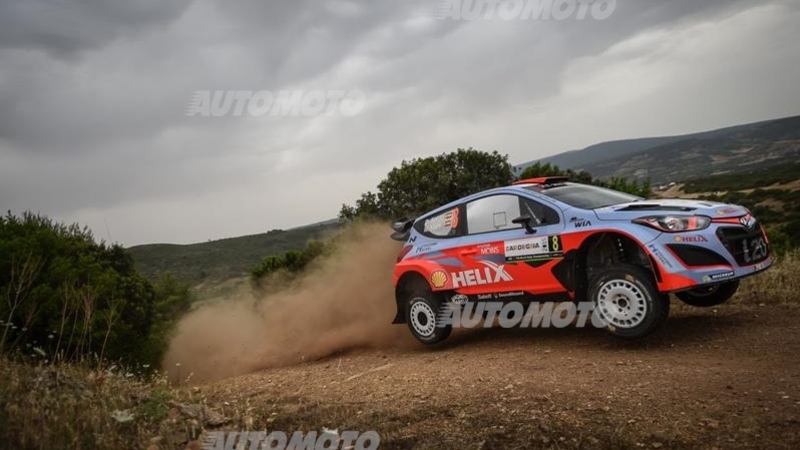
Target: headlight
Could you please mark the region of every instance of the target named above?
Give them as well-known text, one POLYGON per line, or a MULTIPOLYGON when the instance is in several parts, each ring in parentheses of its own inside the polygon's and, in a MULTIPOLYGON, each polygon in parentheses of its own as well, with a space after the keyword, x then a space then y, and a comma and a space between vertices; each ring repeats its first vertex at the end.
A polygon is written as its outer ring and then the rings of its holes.
POLYGON ((633 220, 632 222, 652 227, 660 231, 673 233, 678 232, 696 231, 707 228, 711 222, 711 218, 706 216, 652 216, 633 220))

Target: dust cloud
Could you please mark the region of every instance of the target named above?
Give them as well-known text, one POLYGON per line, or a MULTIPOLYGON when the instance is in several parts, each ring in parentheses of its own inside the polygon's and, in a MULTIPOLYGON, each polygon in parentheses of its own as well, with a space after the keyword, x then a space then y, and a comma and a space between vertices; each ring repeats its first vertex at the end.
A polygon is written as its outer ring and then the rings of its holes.
POLYGON ((387 238, 391 228, 386 223, 354 226, 340 236, 334 253, 315 262, 302 277, 283 289, 266 294, 257 294, 251 289, 244 289, 235 295, 209 303, 191 312, 179 323, 162 365, 172 380, 210 381, 251 372, 270 367, 288 365, 321 358, 340 351, 358 348, 392 348, 413 346, 413 341, 404 325, 390 325, 396 312, 391 276, 399 244, 387 238))

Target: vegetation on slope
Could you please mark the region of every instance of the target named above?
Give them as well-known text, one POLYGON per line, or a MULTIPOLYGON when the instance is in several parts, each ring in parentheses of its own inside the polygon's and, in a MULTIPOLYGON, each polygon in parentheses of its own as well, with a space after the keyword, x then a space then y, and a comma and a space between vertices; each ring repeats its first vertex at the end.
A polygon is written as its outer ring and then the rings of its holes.
POLYGON ((158 279, 163 273, 170 272, 177 278, 195 285, 205 282, 219 282, 234 277, 246 276, 266 255, 275 255, 292 250, 302 249, 309 240, 324 238, 337 229, 338 225, 335 220, 318 224, 286 230, 273 230, 266 233, 188 245, 158 244, 137 246, 129 249, 136 263, 136 268, 147 277, 152 280, 158 279))
POLYGON ((697 194, 704 199, 744 205, 766 226, 773 250, 781 254, 792 248, 800 247, 800 163, 792 162, 764 169, 755 170, 734 174, 723 174, 700 178, 687 182, 683 187, 683 192, 697 194))
POLYGON ((738 171, 734 173, 721 174, 699 178, 687 181, 683 187, 683 191, 687 193, 694 193, 743 190, 759 188, 766 188, 776 184, 786 184, 800 179, 800 162, 785 162, 765 169, 738 171))
MULTIPOLYGON (((796 116, 713 132, 645 149, 641 151, 615 157, 605 157, 590 163, 580 163, 566 167, 578 170, 585 170, 602 179, 614 177, 636 178, 642 180, 648 177, 658 184, 705 177, 711 174, 740 172, 749 169, 759 169, 777 165, 785 161, 796 161, 800 156, 800 116, 796 116)), ((587 157, 586 161, 596 159, 587 157)))

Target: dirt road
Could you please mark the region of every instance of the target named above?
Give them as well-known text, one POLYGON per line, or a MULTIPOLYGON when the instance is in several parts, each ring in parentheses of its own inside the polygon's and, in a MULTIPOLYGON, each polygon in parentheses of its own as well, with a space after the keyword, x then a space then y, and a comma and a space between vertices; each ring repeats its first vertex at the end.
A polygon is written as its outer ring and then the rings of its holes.
POLYGON ((379 431, 382 448, 588 448, 800 448, 800 326, 796 320, 800 307, 794 305, 726 306, 712 311, 686 307, 673 300, 673 311, 664 328, 648 339, 635 342, 621 341, 596 329, 491 329, 456 333, 443 345, 430 349, 405 341, 391 348, 353 350, 295 366, 276 368, 200 386, 206 400, 245 426, 286 430, 331 428, 379 431))

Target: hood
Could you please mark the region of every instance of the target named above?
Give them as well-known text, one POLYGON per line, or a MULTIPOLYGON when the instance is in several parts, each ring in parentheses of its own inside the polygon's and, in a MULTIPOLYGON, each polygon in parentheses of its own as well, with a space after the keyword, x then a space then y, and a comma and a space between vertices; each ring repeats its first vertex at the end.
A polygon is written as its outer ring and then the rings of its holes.
POLYGON ((689 199, 649 199, 614 205, 596 209, 595 213, 600 220, 617 220, 623 218, 633 218, 661 214, 667 214, 704 215, 714 218, 737 217, 747 214, 747 210, 742 206, 710 201, 689 199))

